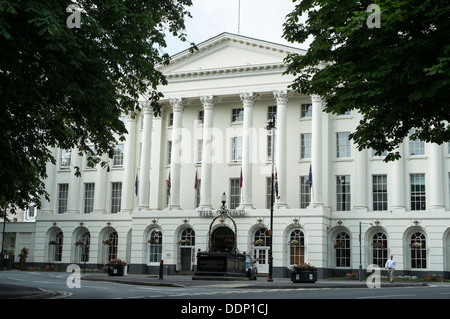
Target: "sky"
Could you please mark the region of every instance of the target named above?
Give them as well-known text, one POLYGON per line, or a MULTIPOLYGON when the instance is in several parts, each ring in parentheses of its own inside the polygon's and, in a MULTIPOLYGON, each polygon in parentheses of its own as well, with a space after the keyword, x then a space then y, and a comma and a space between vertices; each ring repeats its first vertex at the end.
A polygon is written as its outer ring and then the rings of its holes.
POLYGON ((308 49, 308 44, 291 44, 282 37, 283 31, 283 24, 286 19, 286 15, 293 11, 295 4, 290 0, 193 0, 193 5, 188 8, 193 18, 187 18, 185 23, 186 27, 188 43, 184 43, 180 41, 172 36, 167 36, 167 48, 163 49, 171 56, 188 48, 190 41, 198 44, 222 33, 227 32, 280 44, 284 44, 303 49, 308 49))

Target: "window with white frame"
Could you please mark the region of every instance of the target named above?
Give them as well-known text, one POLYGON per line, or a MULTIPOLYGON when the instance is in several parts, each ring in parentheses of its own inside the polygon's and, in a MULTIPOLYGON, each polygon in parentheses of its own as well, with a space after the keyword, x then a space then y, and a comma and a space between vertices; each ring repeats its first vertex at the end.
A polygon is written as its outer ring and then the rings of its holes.
POLYGON ((195 231, 191 228, 186 228, 188 229, 184 229, 181 235, 181 239, 180 240, 179 245, 186 246, 195 246, 195 231))
POLYGON ((204 111, 202 110, 201 109, 198 113, 198 115, 197 120, 198 120, 197 124, 203 124, 204 122, 204 111))
POLYGON ((336 236, 334 244, 335 254, 336 252, 335 257, 336 267, 350 267, 351 248, 350 241, 350 236, 345 232, 341 232, 336 236))
POLYGON ((410 241, 409 247, 411 252, 411 268, 419 269, 427 268, 426 244, 426 238, 424 234, 420 232, 416 232, 411 236, 410 241))
POLYGON ((413 133, 414 135, 416 131, 415 130, 411 130, 409 134, 409 155, 412 156, 418 156, 425 155, 425 142, 413 137, 413 133))
POLYGON ((387 182, 387 175, 385 174, 382 174, 378 175, 373 175, 372 178, 372 188, 373 210, 375 211, 386 211, 388 207, 388 203, 387 182))
POLYGON ((70 167, 71 151, 69 150, 60 149, 60 169, 69 169, 70 167))
POLYGON ((115 147, 114 151, 112 167, 119 167, 123 166, 124 150, 124 145, 122 144, 117 144, 115 147))
POLYGON ((87 231, 80 236, 80 240, 81 240, 83 244, 81 245, 77 245, 77 246, 79 250, 80 262, 88 262, 89 260, 90 239, 90 233, 87 231))
POLYGON ((290 265, 298 264, 302 264, 304 263, 305 251, 304 233, 299 229, 295 229, 290 233, 289 242, 289 261, 290 265))
POLYGON ((68 194, 69 184, 65 183, 63 184, 58 184, 58 214, 62 214, 66 212, 67 210, 68 198, 68 194))
POLYGON ((121 208, 122 187, 122 182, 112 182, 111 185, 111 213, 114 214, 119 212, 121 208))
MULTIPOLYGON (((271 208, 272 194, 272 177, 270 176, 271 177, 266 177, 266 207, 267 209, 271 208)), ((274 203, 275 201, 275 189, 274 191, 274 203)))
POLYGON ((231 153, 231 162, 241 162, 242 160, 242 137, 233 137, 231 141, 231 148, 232 146, 231 153))
POLYGON ((148 239, 149 249, 149 263, 159 263, 162 259, 162 233, 159 229, 155 229, 150 232, 149 241, 148 239))
POLYGON ((86 169, 90 169, 95 168, 95 166, 98 160, 98 157, 96 157, 94 151, 95 153, 94 145, 90 145, 89 148, 90 150, 86 152, 85 157, 85 165, 86 169))
POLYGON ((276 118, 277 111, 277 107, 276 105, 274 106, 268 106, 267 120, 271 120, 274 116, 276 118))
POLYGON ((231 122, 234 123, 239 122, 243 122, 244 113, 244 109, 242 108, 234 108, 233 110, 232 108, 232 113, 231 122))
POLYGON ((196 160, 197 165, 202 163, 203 143, 203 139, 198 139, 197 142, 196 160))
POLYGON ((311 144, 312 134, 310 133, 303 133, 305 134, 300 134, 300 159, 307 159, 311 158, 311 144))
POLYGON ((229 209, 235 209, 239 206, 240 202, 241 192, 240 183, 240 179, 238 178, 231 178, 230 181, 230 188, 229 205, 229 209))
POLYGON ((339 132, 337 133, 336 134, 336 157, 339 158, 347 158, 351 157, 351 147, 349 137, 350 132, 339 132))
POLYGON ((300 209, 304 209, 307 208, 311 201, 311 194, 309 182, 309 176, 300 176, 300 209))
POLYGON ((273 132, 269 130, 269 134, 267 136, 267 162, 271 162, 272 160, 272 148, 273 150, 274 154, 274 161, 276 162, 277 155, 276 152, 276 144, 275 141, 272 141, 272 135, 273 132), (272 146, 272 142, 275 144, 275 145, 274 149, 272 146))
POLYGON ((311 118, 312 116, 312 104, 310 103, 303 103, 305 104, 301 104, 301 118, 311 118))
POLYGON ((337 211, 349 211, 350 209, 351 204, 350 183, 350 177, 351 176, 347 175, 336 176, 336 187, 337 207, 337 211))
POLYGON ((172 145, 172 141, 168 141, 167 144, 167 164, 170 165, 171 163, 171 159, 172 145))
POLYGON ((374 234, 372 238, 372 244, 371 242, 372 252, 372 264, 378 265, 380 268, 384 268, 385 265, 388 258, 388 252, 387 247, 388 247, 386 234, 382 233, 383 232, 379 232, 375 234, 374 234))
POLYGON ((83 200, 84 212, 86 214, 91 213, 93 210, 94 201, 94 197, 95 183, 84 183, 84 196, 83 200))
POLYGON ((199 207, 201 203, 201 179, 197 179, 197 182, 196 187, 197 187, 195 191, 196 193, 196 206, 194 207, 199 207))
POLYGON ((62 232, 58 232, 55 237, 54 246, 54 260, 55 262, 59 262, 62 261, 63 242, 63 234, 62 232))
POLYGON ((426 210, 426 202, 425 179, 425 174, 410 174, 411 196, 411 210, 426 210))
POLYGON ((118 233, 116 232, 112 232, 108 237, 107 239, 108 241, 107 247, 107 261, 112 260, 110 259, 115 259, 117 258, 118 248, 118 233))
POLYGON ((173 125, 173 117, 174 115, 172 111, 170 114, 169 112, 168 121, 168 127, 174 126, 173 125))

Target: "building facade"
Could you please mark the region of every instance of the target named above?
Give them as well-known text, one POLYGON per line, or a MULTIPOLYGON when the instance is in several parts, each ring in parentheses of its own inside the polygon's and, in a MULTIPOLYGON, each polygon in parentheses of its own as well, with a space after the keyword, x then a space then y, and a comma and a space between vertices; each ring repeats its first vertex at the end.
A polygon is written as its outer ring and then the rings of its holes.
MULTIPOLYGON (((76 150, 53 149, 57 164, 48 166, 47 190, 51 196, 51 202, 44 201, 31 230, 29 225, 21 233, 30 240, 30 261, 37 265, 83 263, 95 268, 113 258, 126 259, 131 273, 158 273, 161 259, 169 272, 195 270, 196 251, 212 249, 220 251, 231 250, 235 243, 239 251, 254 254, 258 260, 259 274, 268 273, 268 265, 272 169, 274 173, 273 255, 274 277, 287 277, 291 264, 310 263, 319 268, 319 278, 340 275, 376 264, 382 267, 390 254, 394 255, 400 273, 423 276, 428 273, 449 274, 450 267, 450 149, 448 144, 438 145, 406 139, 399 149, 402 159, 387 164, 370 150, 359 151, 347 137, 357 126, 362 116, 356 112, 334 115, 323 112, 324 103, 319 96, 308 96, 288 90, 293 78, 283 73, 286 69, 283 59, 290 53, 304 54, 303 50, 227 33, 223 33, 198 45, 199 50, 193 53, 185 51, 173 56, 171 64, 160 68, 170 83, 160 89, 164 95, 161 116, 156 118, 143 97, 141 113, 123 119, 128 131, 125 142, 118 143, 108 172, 100 167, 89 168, 85 157, 79 156, 76 150), (214 219, 226 193, 226 205, 234 221, 214 219), (268 131, 266 127, 272 117, 276 117, 276 130, 268 131), (81 168, 81 178, 73 175, 75 165, 81 168)), ((16 243, 16 251, 23 243, 16 243)))

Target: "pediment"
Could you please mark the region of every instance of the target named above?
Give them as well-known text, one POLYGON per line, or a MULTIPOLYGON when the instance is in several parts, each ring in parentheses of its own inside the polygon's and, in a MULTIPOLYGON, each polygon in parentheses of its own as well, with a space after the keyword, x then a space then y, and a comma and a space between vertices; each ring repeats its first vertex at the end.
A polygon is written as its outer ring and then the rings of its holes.
POLYGON ((252 70, 271 69, 278 69, 285 66, 283 60, 288 54, 293 53, 304 54, 305 51, 286 46, 233 34, 223 33, 198 45, 198 50, 192 53, 187 50, 173 56, 170 64, 159 69, 169 78, 185 77, 194 76, 200 74, 217 74, 233 72, 248 72, 252 70))

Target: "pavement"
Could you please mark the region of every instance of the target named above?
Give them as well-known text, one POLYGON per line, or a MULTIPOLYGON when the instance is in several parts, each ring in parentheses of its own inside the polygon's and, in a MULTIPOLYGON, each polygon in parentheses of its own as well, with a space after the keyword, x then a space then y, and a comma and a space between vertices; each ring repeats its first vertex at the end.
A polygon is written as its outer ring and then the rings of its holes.
MULTIPOLYGON (((199 288, 227 288, 234 289, 238 288, 253 289, 287 289, 310 288, 316 289, 319 288, 368 288, 366 281, 352 280, 342 280, 320 279, 313 283, 293 283, 290 278, 273 278, 273 282, 269 282, 266 277, 260 277, 256 280, 249 280, 245 278, 207 277, 197 278, 194 280, 192 275, 164 275, 161 280, 158 275, 138 274, 128 274, 124 276, 110 276, 107 274, 82 274, 82 280, 99 281, 103 281, 134 285, 156 286, 167 287, 177 287, 184 288, 188 287, 199 288)), ((387 281, 381 281, 381 287, 410 287, 427 286, 429 283, 421 282, 395 281, 392 284, 387 281)))

